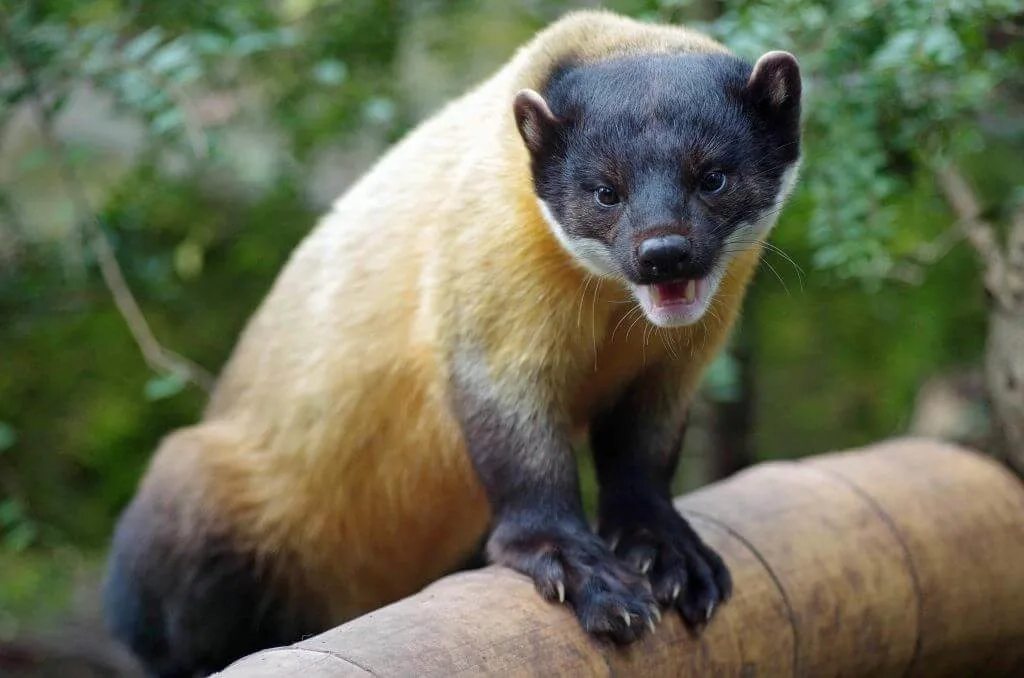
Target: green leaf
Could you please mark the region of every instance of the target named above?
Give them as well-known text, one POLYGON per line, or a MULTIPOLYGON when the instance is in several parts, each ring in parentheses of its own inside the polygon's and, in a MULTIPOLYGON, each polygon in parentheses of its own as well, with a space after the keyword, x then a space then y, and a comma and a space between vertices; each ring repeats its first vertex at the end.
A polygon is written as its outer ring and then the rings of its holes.
POLYGON ((312 75, 315 81, 326 86, 337 86, 343 83, 347 77, 348 69, 345 63, 336 59, 326 59, 317 63, 313 68, 312 75))
POLYGON ((704 382, 705 390, 711 399, 718 402, 736 402, 742 395, 739 367, 734 357, 728 351, 722 351, 715 359, 708 368, 704 382))
POLYGON ((373 97, 364 104, 363 111, 366 121, 376 124, 386 124, 392 121, 396 114, 396 108, 395 104, 392 100, 382 97, 373 97))
POLYGON ((146 398, 151 401, 156 401, 172 397, 182 391, 187 383, 181 375, 174 373, 167 373, 169 374, 154 377, 148 380, 144 388, 144 393, 146 398))
POLYGON ((201 244, 193 240, 190 239, 182 241, 175 249, 174 254, 174 267, 179 276, 183 279, 189 280, 197 277, 202 273, 205 252, 201 244))
POLYGON ((0 421, 0 453, 1 453, 11 448, 17 441, 18 436, 14 428, 5 422, 0 421))
POLYGON ((14 106, 31 93, 31 90, 27 83, 19 83, 4 89, 0 95, 0 101, 7 106, 14 106))
POLYGON ((124 58, 129 61, 139 61, 146 57, 164 38, 163 32, 160 28, 156 27, 144 32, 130 41, 124 48, 122 53, 124 58))
POLYGON ((165 134, 181 128, 184 124, 184 118, 183 113, 178 109, 172 108, 158 113, 153 119, 150 124, 150 129, 157 135, 165 134))
POLYGON ((964 54, 964 49, 956 33, 946 25, 937 25, 930 28, 923 33, 921 46, 922 50, 930 59, 939 64, 946 65, 954 65, 962 59, 964 54))
POLYGON ((6 548, 15 552, 20 552, 25 550, 35 542, 38 535, 38 530, 31 522, 24 522, 13 526, 4 536, 3 543, 6 548))
POLYGON ((20 502, 12 498, 0 501, 0 527, 9 528, 21 522, 24 518, 23 510, 20 502))
POLYGON ((149 60, 149 67, 158 73, 168 73, 181 68, 191 63, 194 58, 189 44, 183 40, 177 39, 163 46, 156 51, 149 60))
POLYGON ((230 50, 230 41, 225 37, 216 33, 210 32, 201 32, 195 35, 194 42, 196 50, 202 54, 209 55, 222 55, 230 50))

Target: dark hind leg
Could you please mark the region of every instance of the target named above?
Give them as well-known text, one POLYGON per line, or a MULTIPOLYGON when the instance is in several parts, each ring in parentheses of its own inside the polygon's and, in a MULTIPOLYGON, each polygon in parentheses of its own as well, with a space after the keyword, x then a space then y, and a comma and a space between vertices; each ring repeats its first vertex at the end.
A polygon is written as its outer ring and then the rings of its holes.
POLYGON ((183 530, 169 504, 141 494, 123 514, 115 534, 104 594, 106 617, 112 633, 134 651, 152 675, 170 678, 203 675, 219 670, 237 658, 264 648, 291 643, 326 627, 310 607, 303 606, 265 573, 253 555, 238 549, 226 532, 183 530))

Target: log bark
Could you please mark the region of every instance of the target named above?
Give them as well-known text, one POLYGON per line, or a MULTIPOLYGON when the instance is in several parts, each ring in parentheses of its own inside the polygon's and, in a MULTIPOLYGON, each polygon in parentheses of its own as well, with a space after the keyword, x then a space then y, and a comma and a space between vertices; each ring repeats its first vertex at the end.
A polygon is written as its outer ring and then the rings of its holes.
POLYGON ((408 676, 496 675, 852 676, 1024 676, 1024 484, 991 458, 942 443, 908 439, 797 462, 763 464, 677 500, 677 506, 732 567, 736 593, 699 636, 686 631, 676 614, 666 614, 656 633, 625 649, 602 644, 583 633, 567 608, 544 602, 525 578, 498 567, 449 576, 418 594, 292 646, 268 650, 243 658, 221 673, 224 678, 274 676, 408 676))

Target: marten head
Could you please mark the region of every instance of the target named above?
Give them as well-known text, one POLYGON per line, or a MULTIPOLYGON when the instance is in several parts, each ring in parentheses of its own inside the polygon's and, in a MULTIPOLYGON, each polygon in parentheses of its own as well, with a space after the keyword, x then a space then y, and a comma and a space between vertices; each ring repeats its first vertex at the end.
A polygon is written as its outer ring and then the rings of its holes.
POLYGON ((540 92, 524 89, 515 97, 514 112, 518 129, 530 153, 534 186, 544 215, 560 243, 591 273, 622 280, 633 292, 651 322, 664 327, 693 324, 704 315, 734 254, 757 244, 768 233, 794 181, 800 153, 800 73, 795 57, 785 52, 769 52, 753 66, 727 54, 686 54, 627 56, 589 64, 566 64, 557 69, 540 92))

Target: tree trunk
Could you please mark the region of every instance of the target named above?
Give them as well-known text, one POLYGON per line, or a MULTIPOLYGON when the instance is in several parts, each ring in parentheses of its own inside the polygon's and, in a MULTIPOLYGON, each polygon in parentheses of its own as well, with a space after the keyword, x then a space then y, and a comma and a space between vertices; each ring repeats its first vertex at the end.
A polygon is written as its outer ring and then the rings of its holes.
POLYGON ((1024 475, 1024 204, 1018 208, 1011 223, 1005 245, 1001 245, 996 227, 983 218, 980 203, 975 193, 954 164, 938 170, 939 185, 956 215, 965 238, 975 250, 983 264, 985 286, 991 297, 992 309, 990 313, 985 363, 986 379, 998 433, 1002 443, 1001 455, 1019 474, 1024 475))
POLYGON ((988 339, 986 351, 986 377, 995 417, 1003 443, 1003 453, 1007 461, 1020 474, 1024 475, 1024 314, 1011 312, 998 308, 990 314, 988 339))

